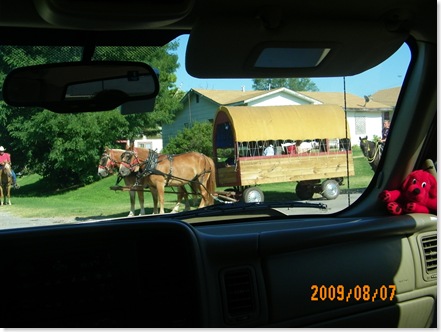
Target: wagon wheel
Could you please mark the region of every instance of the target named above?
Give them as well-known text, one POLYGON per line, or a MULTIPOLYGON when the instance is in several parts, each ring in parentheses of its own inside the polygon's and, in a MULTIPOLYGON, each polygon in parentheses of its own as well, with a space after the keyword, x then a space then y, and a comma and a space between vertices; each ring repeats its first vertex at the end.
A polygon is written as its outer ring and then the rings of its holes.
POLYGON ((312 198, 314 193, 314 189, 313 185, 307 184, 300 182, 299 182, 296 187, 296 194, 300 200, 308 200, 312 198))
POLYGON ((246 188, 243 193, 243 199, 245 203, 258 202, 263 202, 264 200, 264 195, 261 189, 257 187, 248 187, 250 188, 246 188))
POLYGON ((322 194, 326 199, 331 200, 335 199, 339 196, 340 192, 340 188, 338 183, 336 180, 330 179, 325 181, 322 184, 322 194))

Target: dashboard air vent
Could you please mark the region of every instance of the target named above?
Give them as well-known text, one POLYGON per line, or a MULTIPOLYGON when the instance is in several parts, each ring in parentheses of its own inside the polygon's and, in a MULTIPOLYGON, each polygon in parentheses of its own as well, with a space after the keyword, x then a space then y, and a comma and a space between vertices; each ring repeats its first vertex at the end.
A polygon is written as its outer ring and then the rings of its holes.
MULTIPOLYGON (((430 276, 434 274, 436 279, 437 267, 437 234, 430 235, 421 237, 421 245, 424 256, 425 266, 425 273, 430 276)), ((432 280, 435 278, 431 277, 429 278, 432 280)))
POLYGON ((221 274, 221 283, 223 294, 223 299, 225 318, 227 324, 238 324, 248 322, 256 318, 258 313, 258 302, 256 280, 254 270, 250 267, 240 267, 242 268, 224 270, 221 274))

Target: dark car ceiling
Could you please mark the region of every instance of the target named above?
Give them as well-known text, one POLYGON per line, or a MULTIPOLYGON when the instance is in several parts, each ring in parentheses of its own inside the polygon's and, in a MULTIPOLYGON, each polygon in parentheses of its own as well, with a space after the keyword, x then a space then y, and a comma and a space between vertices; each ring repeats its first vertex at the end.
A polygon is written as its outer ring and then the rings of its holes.
POLYGON ((96 46, 162 46, 183 34, 190 33, 185 66, 188 73, 194 77, 203 78, 303 77, 352 76, 373 67, 385 60, 398 49, 408 37, 436 42, 436 3, 432 0, 409 0, 403 1, 389 0, 353 1, 344 0, 326 1, 303 1, 266 0, 262 1, 210 0, 123 0, 18 0, 12 1, 0 0, 0 43, 4 45, 61 45, 84 46, 92 49, 96 46), (267 48, 280 49, 289 48, 293 49, 312 48, 331 51, 319 64, 305 67, 287 66, 276 68, 257 65, 256 58, 267 48), (435 13, 421 20, 423 14, 428 12, 435 13))
POLYGON ((188 30, 150 30, 110 31, 93 31, 85 30, 34 28, 22 28, 0 27, 0 44, 7 45, 35 45, 62 46, 66 45, 75 46, 86 46, 90 45, 101 46, 163 46, 180 35, 188 33, 188 30))
POLYGON ((231 0, 126 0, 122 1, 110 0, 78 0, 74 1, 64 0, 0 0, 0 27, 22 27, 22 30, 1 29, 0 42, 7 43, 12 37, 16 44, 21 39, 25 44, 37 39, 32 37, 44 37, 52 44, 59 39, 60 33, 59 29, 84 29, 76 33, 62 32, 64 42, 81 38, 102 44, 120 44, 117 38, 109 36, 104 30, 126 30, 125 38, 130 38, 128 42, 149 45, 158 45, 163 44, 181 34, 189 31, 199 16, 204 15, 224 17, 238 16, 251 17, 267 15, 266 19, 270 22, 279 14, 300 18, 304 20, 313 19, 339 20, 343 19, 373 21, 386 20, 391 29, 411 29, 415 38, 429 39, 435 43, 437 34, 436 25, 436 15, 419 20, 424 25, 416 26, 413 19, 427 13, 427 8, 436 13, 436 0, 381 0, 359 1, 336 0, 332 1, 324 0, 309 1, 299 0, 290 1, 278 0, 266 0, 262 1, 248 0, 243 1, 231 0), (77 20, 67 20, 68 13, 77 13, 71 8, 74 3, 83 10, 77 16, 77 20), (94 14, 89 15, 84 14, 90 9, 94 14), (151 34, 139 30, 153 30, 151 34), (103 13, 109 16, 107 23, 103 13), (175 12, 169 11, 174 6, 175 12), (133 12, 128 11, 133 7, 133 12), (40 28, 45 30, 35 30, 40 28))

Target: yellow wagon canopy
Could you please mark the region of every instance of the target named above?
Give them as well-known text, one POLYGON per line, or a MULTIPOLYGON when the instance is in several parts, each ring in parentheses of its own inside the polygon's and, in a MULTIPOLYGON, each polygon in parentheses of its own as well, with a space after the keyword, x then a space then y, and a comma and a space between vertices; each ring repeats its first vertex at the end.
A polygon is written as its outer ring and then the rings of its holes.
POLYGON ((215 124, 223 123, 222 119, 228 118, 233 131, 236 142, 254 141, 263 140, 283 140, 294 139, 298 140, 315 139, 340 138, 350 138, 350 132, 348 127, 346 131, 345 113, 341 107, 337 105, 300 105, 278 106, 235 106, 227 107, 223 106, 217 111, 215 124))

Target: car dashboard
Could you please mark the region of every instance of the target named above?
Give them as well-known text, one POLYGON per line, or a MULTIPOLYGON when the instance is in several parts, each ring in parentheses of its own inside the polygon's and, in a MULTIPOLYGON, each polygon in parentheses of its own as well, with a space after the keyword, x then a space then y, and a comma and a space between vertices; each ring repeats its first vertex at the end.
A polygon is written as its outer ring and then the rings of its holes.
POLYGON ((436 301, 436 215, 415 214, 396 217, 372 218, 286 218, 263 222, 251 219, 240 224, 193 225, 168 216, 153 220, 146 218, 86 223, 81 225, 67 225, 3 231, 0 235, 2 270, 1 281, 3 285, 0 319, 4 326, 25 327, 412 327, 431 326, 434 313, 431 309, 436 301))

